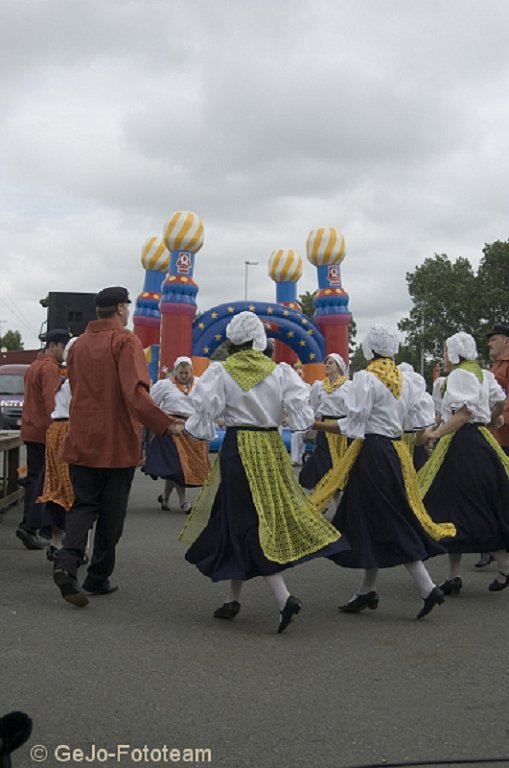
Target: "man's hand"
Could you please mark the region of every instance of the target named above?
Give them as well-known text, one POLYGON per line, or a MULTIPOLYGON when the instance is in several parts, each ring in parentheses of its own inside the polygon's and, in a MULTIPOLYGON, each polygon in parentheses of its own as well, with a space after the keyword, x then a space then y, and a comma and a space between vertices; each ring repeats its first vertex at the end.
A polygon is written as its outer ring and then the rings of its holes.
POLYGON ((489 426, 494 429, 499 429, 503 427, 505 423, 505 420, 503 415, 501 415, 492 420, 492 422, 487 426, 489 426))
POLYGON ((164 435, 180 435, 184 431, 185 423, 185 419, 180 417, 170 417, 171 420, 167 431, 164 435))

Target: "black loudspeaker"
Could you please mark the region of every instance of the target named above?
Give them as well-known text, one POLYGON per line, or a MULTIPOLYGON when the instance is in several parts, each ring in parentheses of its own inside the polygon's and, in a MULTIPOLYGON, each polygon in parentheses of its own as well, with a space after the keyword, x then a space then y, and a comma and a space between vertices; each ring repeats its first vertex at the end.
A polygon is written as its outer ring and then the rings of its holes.
POLYGON ((95 293, 77 293, 49 292, 47 299, 43 300, 47 307, 47 332, 56 328, 64 328, 69 330, 73 336, 80 335, 85 329, 89 321, 97 319, 95 302, 94 301, 95 293))

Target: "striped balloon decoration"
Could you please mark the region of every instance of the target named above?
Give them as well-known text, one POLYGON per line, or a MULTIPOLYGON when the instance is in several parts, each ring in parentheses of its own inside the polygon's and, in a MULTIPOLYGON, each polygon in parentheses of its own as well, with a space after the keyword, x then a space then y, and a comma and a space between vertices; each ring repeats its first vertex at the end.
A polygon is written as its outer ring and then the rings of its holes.
POLYGON ((141 262, 145 270, 153 270, 161 272, 168 272, 170 260, 170 255, 163 241, 157 237, 153 236, 147 240, 142 249, 141 262))
POLYGON ((345 253, 345 241, 343 236, 335 227, 325 227, 311 231, 308 237, 306 245, 307 255, 308 261, 317 267, 325 265, 338 264, 343 260, 345 253))
POLYGON ((177 211, 171 217, 165 227, 163 236, 164 242, 169 251, 188 251, 195 253, 202 247, 204 239, 204 226, 202 220, 197 214, 187 211, 177 211))
POLYGON ((296 282, 301 277, 303 264, 302 257, 293 249, 280 249, 272 252, 268 265, 268 274, 276 283, 283 282, 296 282))

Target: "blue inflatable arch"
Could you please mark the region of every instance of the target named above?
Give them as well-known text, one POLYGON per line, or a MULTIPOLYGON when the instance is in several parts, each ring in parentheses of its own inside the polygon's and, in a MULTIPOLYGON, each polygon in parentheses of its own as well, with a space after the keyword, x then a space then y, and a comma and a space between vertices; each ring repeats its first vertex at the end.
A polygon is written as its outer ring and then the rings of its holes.
POLYGON ((210 357, 213 353, 226 339, 225 333, 226 327, 232 317, 242 311, 250 311, 257 315, 263 322, 268 336, 285 344, 294 351, 302 363, 323 363, 325 351, 324 337, 316 324, 302 313, 277 303, 238 301, 213 307, 195 318, 193 322, 192 353, 194 357, 210 357))

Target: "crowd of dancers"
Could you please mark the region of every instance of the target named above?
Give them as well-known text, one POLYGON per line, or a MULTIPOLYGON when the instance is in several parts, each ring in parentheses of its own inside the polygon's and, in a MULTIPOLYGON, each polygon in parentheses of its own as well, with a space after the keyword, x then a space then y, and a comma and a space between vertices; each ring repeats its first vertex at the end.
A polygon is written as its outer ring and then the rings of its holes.
POLYGON ((27 373, 22 435, 27 447, 28 476, 23 519, 16 533, 27 548, 45 547, 54 565, 54 581, 67 603, 83 608, 91 595, 108 595, 118 588, 110 582, 136 466, 163 484, 157 501, 166 512, 173 490, 187 518, 180 538, 188 547, 185 558, 213 582, 226 581, 229 591, 213 616, 231 621, 239 614, 244 582, 263 576, 279 610, 278 633, 283 632, 303 605, 288 589, 283 574, 289 568, 322 556, 339 566, 362 571, 357 592, 339 609, 348 614, 379 607, 378 570, 404 565, 421 597, 418 620, 463 588, 460 570, 462 553, 481 553, 495 559, 499 573, 487 588, 494 593, 509 587, 509 422, 507 397, 509 389, 509 326, 496 323, 488 336, 493 370, 481 369, 474 338, 461 330, 444 341, 444 373, 430 396, 423 380, 410 366, 393 361, 398 347, 397 335, 382 325, 372 326, 362 343, 367 368, 350 378, 342 356, 333 352, 325 358, 325 378, 310 386, 303 380, 301 365, 276 364, 266 353, 267 337, 261 320, 252 312, 240 312, 227 325, 228 357, 224 362, 212 362, 200 378, 194 376, 190 357, 176 358, 171 375, 150 386, 141 343, 127 328, 130 301, 126 289, 112 286, 96 294, 98 317, 77 340, 61 330, 47 335, 46 348, 27 373), (448 566, 441 584, 434 584, 424 562, 436 555, 447 555, 448 566), (218 424, 226 429, 222 447, 212 467, 209 462, 208 441, 214 439, 218 424), (305 432, 316 429, 316 448, 303 464, 305 432), (292 431, 291 455, 286 450, 280 432, 283 423, 292 431), (144 457, 140 455, 142 424, 152 435, 144 457), (78 568, 87 561, 87 548, 90 560, 83 585, 78 582, 78 568), (186 498, 186 488, 201 487, 193 506, 186 498), (49 543, 40 542, 45 531, 52 537, 49 543))

